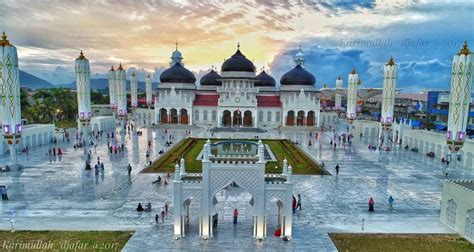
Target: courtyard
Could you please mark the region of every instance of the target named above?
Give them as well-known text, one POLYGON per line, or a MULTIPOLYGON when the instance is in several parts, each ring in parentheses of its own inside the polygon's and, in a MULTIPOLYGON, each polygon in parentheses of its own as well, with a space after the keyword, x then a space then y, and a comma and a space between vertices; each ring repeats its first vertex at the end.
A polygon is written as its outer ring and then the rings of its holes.
MULTIPOLYGON (((216 237, 206 241, 199 239, 197 229, 197 214, 199 205, 191 205, 189 231, 184 238, 177 241, 173 240, 172 216, 167 216, 163 223, 155 224, 154 215, 164 210, 165 203, 169 204, 172 213, 173 186, 151 184, 159 175, 170 182, 166 172, 161 174, 140 172, 151 161, 146 158, 147 142, 151 139, 150 158, 156 160, 160 149, 169 150, 165 145, 166 138, 177 142, 188 136, 184 130, 142 128, 143 136, 125 135, 126 151, 121 154, 107 154, 107 139, 100 140, 96 150, 92 149, 92 160, 96 160, 98 155, 106 167, 99 175, 83 169, 82 151, 75 151, 70 143, 63 143, 58 135, 63 154, 61 159, 52 159, 47 154, 47 146, 32 149, 29 155, 19 156, 25 169, 0 174, 0 184, 7 186, 10 200, 1 202, 0 229, 5 230, 15 229, 23 230, 135 230, 134 234, 124 247, 124 251, 167 249, 235 249, 238 245, 239 250, 258 249, 286 249, 332 251, 337 249, 327 234, 332 232, 403 233, 454 233, 439 222, 440 203, 445 167, 436 159, 431 159, 421 154, 396 148, 390 153, 369 152, 367 145, 372 142, 367 139, 355 139, 352 146, 340 146, 334 151, 329 142, 332 134, 323 132, 315 144, 308 146, 309 140, 314 138, 304 131, 267 132, 258 135, 261 139, 286 139, 302 143, 299 147, 319 162, 323 162, 330 173, 334 173, 334 165, 339 164, 341 168, 340 176, 294 175, 294 192, 302 196, 302 210, 297 210, 293 220, 293 241, 285 242, 271 234, 277 227, 276 209, 268 208, 270 215, 267 228, 268 236, 262 243, 251 238, 251 217, 245 214, 250 207, 247 193, 236 188, 228 188, 218 193, 219 225, 216 237), (153 210, 149 213, 139 213, 134 210, 139 202, 143 203, 152 202, 153 210), (232 208, 239 208, 239 225, 232 225, 232 208), (375 213, 367 212, 367 202, 371 196, 375 201, 375 213), (395 198, 393 210, 389 210, 387 200, 390 194, 395 198), (129 162, 133 168, 131 177, 126 173, 129 162)), ((466 167, 457 167, 450 171, 450 178, 474 178, 474 170, 466 167)), ((210 132, 203 130, 193 130, 190 136, 205 139, 212 137, 210 132)), ((249 133, 239 133, 232 136, 238 139, 255 137, 249 133)), ((229 138, 225 133, 215 133, 214 138, 229 138)), ((7 162, 8 156, 2 156, 1 163, 7 162)))

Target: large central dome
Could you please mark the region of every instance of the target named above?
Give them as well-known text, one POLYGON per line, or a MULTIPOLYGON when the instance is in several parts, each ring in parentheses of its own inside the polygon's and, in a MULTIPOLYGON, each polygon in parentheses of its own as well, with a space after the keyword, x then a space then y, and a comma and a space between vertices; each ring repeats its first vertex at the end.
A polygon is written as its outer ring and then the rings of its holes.
POLYGON ((304 69, 301 65, 298 65, 283 75, 280 80, 281 85, 310 85, 314 86, 316 81, 315 77, 309 72, 304 69))
POLYGON ((255 72, 255 68, 254 64, 241 53, 240 49, 238 49, 235 54, 230 57, 232 58, 227 59, 223 64, 221 68, 222 73, 223 72, 255 72))
POLYGON ((180 62, 176 63, 171 67, 162 72, 161 76, 160 74, 160 79, 161 83, 195 83, 196 79, 193 73, 184 67, 179 63, 180 62))

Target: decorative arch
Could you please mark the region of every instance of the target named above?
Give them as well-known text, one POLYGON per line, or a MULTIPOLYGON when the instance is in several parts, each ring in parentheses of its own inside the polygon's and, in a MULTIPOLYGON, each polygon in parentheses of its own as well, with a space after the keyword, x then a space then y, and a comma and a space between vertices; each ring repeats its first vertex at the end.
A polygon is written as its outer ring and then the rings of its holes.
POLYGON ((229 110, 225 110, 223 113, 222 122, 223 126, 227 126, 225 127, 231 126, 232 119, 231 112, 229 110))
POLYGON ((455 199, 451 199, 447 201, 447 202, 446 221, 447 225, 454 229, 455 228, 457 211, 457 203, 453 200, 455 199))
POLYGON ((301 111, 298 111, 297 116, 297 126, 304 126, 305 124, 305 112, 303 110, 299 110, 301 111))
MULTIPOLYGON (((248 110, 244 112, 243 125, 244 126, 248 127, 252 127, 253 123, 252 116, 252 112, 248 110)), ((263 118, 263 115, 262 116, 263 118)))
POLYGON ((236 126, 241 126, 242 124, 242 112, 239 110, 235 110, 233 114, 233 125, 236 126))
POLYGON ((315 122, 314 124, 315 120, 315 112, 311 110, 310 112, 309 110, 306 120, 306 125, 309 126, 314 126, 315 122))
POLYGON ((161 108, 159 111, 160 115, 160 123, 163 124, 168 124, 168 117, 167 110, 165 108, 161 108))
POLYGON ((286 125, 289 126, 294 126, 295 124, 295 112, 292 110, 291 110, 287 112, 286 125))
POLYGON ((178 113, 176 109, 175 108, 171 108, 173 109, 170 109, 170 124, 178 124, 178 113))
POLYGON ((272 120, 272 113, 273 112, 269 111, 267 113, 267 122, 271 122, 272 120))
POLYGON ((208 121, 208 110, 204 110, 203 113, 203 121, 208 121))
POLYGON ((188 113, 186 109, 182 108, 180 111, 180 124, 186 124, 186 126, 189 122, 188 113))

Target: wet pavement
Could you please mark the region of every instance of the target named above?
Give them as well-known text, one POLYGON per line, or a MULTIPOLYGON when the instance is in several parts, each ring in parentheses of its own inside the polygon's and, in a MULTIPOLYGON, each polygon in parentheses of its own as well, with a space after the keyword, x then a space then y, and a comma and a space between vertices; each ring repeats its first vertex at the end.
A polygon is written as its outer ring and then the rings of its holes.
MULTIPOLYGON (((333 174, 335 164, 340 164, 341 170, 339 176, 294 176, 296 194, 302 194, 302 210, 297 210, 293 221, 293 241, 285 242, 271 235, 277 226, 276 208, 270 207, 267 230, 268 237, 262 242, 255 241, 252 236, 249 196, 246 192, 231 187, 220 192, 218 198, 219 225, 215 237, 205 241, 198 238, 197 213, 200 205, 192 203, 190 211, 191 216, 189 229, 185 237, 177 241, 172 239, 172 185, 151 185, 158 175, 138 173, 149 161, 145 155, 148 139, 153 142, 150 152, 152 160, 157 158, 159 149, 165 149, 164 142, 172 136, 174 143, 186 135, 185 130, 143 129, 143 136, 125 135, 126 150, 121 154, 109 154, 106 148, 107 140, 105 136, 98 143, 97 151, 91 148, 93 162, 97 161, 97 155, 105 166, 104 172, 85 171, 82 151, 74 151, 72 143, 66 144, 58 137, 63 153, 61 160, 48 157, 48 146, 31 149, 29 155, 22 155, 18 158, 24 166, 23 170, 0 174, 0 185, 7 185, 10 200, 1 203, 0 229, 10 229, 12 221, 15 229, 51 230, 137 230, 124 249, 128 251, 172 249, 195 250, 305 250, 332 251, 336 249, 326 233, 335 232, 448 233, 452 231, 439 223, 439 211, 442 188, 446 168, 438 159, 431 159, 421 154, 395 148, 390 154, 368 151, 367 146, 370 142, 366 139, 356 139, 351 146, 338 145, 335 151, 329 144, 331 133, 319 133, 319 140, 314 144, 314 135, 310 136, 308 132, 294 130, 279 134, 273 131, 259 134, 260 138, 286 138, 301 143, 301 147, 319 162, 324 162, 326 169, 333 174), (155 224, 154 215, 164 210, 165 203, 171 204, 170 215, 163 223, 155 224), (152 202, 153 209, 151 213, 138 213, 134 210, 139 202, 152 202), (232 224, 232 208, 238 208, 240 213, 238 225, 232 224), (368 199, 374 196, 376 212, 368 213, 368 199), (387 200, 390 194, 395 199, 393 210, 389 210, 387 200), (133 168, 131 177, 126 173, 129 162, 133 168)), ((449 172, 449 178, 474 178, 474 169, 465 167, 452 167, 449 172)), ((230 136, 235 138, 254 137, 251 133, 221 133, 214 133, 213 137, 226 138, 230 136)), ((211 136, 210 132, 202 130, 193 130, 192 135, 205 138, 211 136)), ((7 164, 8 156, 1 156, 0 164, 7 164)))

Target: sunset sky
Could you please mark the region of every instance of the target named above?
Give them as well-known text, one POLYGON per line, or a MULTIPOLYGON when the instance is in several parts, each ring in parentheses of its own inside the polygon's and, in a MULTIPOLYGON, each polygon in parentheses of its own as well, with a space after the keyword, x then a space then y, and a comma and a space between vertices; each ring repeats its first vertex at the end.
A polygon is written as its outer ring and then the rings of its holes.
POLYGON ((408 89, 435 88, 445 89, 449 87, 450 65, 453 54, 458 52, 465 39, 474 49, 474 1, 459 2, 397 1, 332 1, 328 4, 321 1, 269 1, 187 1, 183 0, 169 1, 150 0, 146 1, 120 0, 82 1, 78 0, 44 1, 1 0, 2 20, 0 30, 5 30, 11 42, 18 47, 21 69, 56 84, 66 83, 74 81, 73 64, 81 49, 90 60, 94 77, 103 77, 112 64, 116 65, 120 62, 129 68, 156 72, 154 79, 159 79, 159 73, 168 65, 170 56, 177 40, 186 66, 198 74, 208 70, 213 65, 219 68, 225 58, 229 58, 236 51, 236 45, 240 41, 242 51, 259 69, 264 66, 278 80, 281 75, 293 67, 291 59, 301 44, 307 60, 307 68, 316 76, 318 88, 325 83, 334 87, 335 78, 341 74, 345 80, 351 68, 356 67, 367 86, 381 86, 381 67, 392 54, 399 66, 400 84, 408 89))

